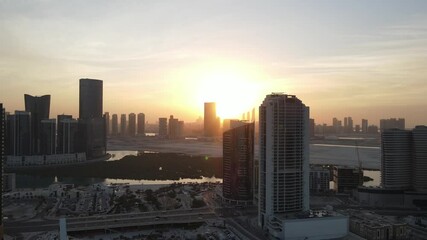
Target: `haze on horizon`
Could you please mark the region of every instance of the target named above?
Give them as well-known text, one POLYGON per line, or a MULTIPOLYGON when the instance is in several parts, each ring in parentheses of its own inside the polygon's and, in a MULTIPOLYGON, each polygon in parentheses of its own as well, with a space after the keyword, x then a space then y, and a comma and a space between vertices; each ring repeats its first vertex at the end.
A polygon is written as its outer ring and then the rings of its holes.
POLYGON ((203 101, 217 101, 220 117, 239 117, 242 113, 260 105, 266 94, 280 92, 296 95, 308 106, 317 123, 331 123, 332 117, 352 116, 357 125, 362 117, 369 119, 371 124, 378 124, 378 118, 405 117, 408 127, 427 123, 427 1, 338 1, 197 1, 106 1, 0 0, 0 100, 9 111, 24 109, 24 94, 38 95, 51 94, 51 118, 63 112, 78 117, 78 79, 83 78, 95 78, 104 80, 104 112, 117 113, 144 112, 150 122, 171 115, 190 122, 203 115, 203 101))

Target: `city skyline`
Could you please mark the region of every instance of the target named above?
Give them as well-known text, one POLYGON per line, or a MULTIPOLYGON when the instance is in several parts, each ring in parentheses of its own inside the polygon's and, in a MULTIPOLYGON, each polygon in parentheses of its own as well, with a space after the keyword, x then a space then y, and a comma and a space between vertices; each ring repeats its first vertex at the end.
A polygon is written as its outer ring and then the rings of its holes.
POLYGON ((424 67, 427 60, 423 54, 427 49, 426 12, 427 2, 411 0, 411 4, 398 1, 390 1, 386 4, 368 1, 348 2, 333 1, 325 3, 314 1, 272 1, 260 3, 224 2, 159 3, 134 1, 123 4, 115 2, 92 2, 78 1, 72 4, 65 1, 35 1, 25 4, 18 1, 5 1, 0 3, 1 16, 0 79, 12 79, 2 82, 1 99, 7 111, 23 110, 22 94, 41 95, 50 94, 52 98, 51 112, 53 116, 64 113, 78 116, 78 79, 87 77, 104 80, 104 109, 112 113, 145 112, 149 122, 154 122, 158 117, 178 113, 184 121, 191 122, 203 115, 203 102, 216 101, 220 119, 237 117, 258 105, 266 94, 276 91, 297 94, 312 108, 312 117, 319 123, 329 123, 333 117, 351 116, 356 120, 364 118, 375 124, 378 118, 406 117, 408 127, 427 123, 425 94, 427 87, 425 83, 426 71, 424 67), (93 14, 96 8, 103 14, 93 14))

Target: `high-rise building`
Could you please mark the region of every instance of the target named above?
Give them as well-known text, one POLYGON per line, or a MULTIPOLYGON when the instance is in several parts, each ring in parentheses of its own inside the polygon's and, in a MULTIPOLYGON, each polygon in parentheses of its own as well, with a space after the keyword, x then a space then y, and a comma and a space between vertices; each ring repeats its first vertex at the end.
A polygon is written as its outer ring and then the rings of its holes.
POLYGON ((127 125, 126 114, 121 114, 120 127, 120 134, 123 136, 127 135, 126 134, 127 125))
MULTIPOLYGON (((5 151, 5 111, 1 102, 0 104, 0 182, 1 180, 0 187, 0 193, 3 193, 3 167, 5 151)), ((0 197, 0 239, 3 239, 4 232, 3 227, 3 204, 2 197, 0 197)))
POLYGON ((138 135, 140 135, 144 136, 145 134, 145 114, 143 113, 139 113, 137 116, 137 131, 138 135))
POLYGON ((412 130, 413 140, 413 168, 414 172, 413 176, 414 189, 418 192, 427 192, 427 126, 417 126, 412 130))
POLYGON ((78 138, 79 146, 79 151, 83 151, 86 152, 87 159, 91 159, 101 157, 106 154, 106 128, 105 126, 106 122, 103 113, 103 84, 102 80, 90 79, 80 79, 79 106, 79 140, 78 138))
POLYGON ((353 127, 354 129, 352 117, 348 117, 348 122, 347 133, 353 133, 353 127))
POLYGON ((361 169, 352 167, 342 166, 334 166, 333 171, 333 176, 334 190, 338 193, 350 193, 354 190, 356 189, 363 184, 363 172, 361 169))
POLYGON ((178 137, 178 119, 174 118, 173 115, 170 115, 169 121, 168 124, 168 138, 173 139, 179 138, 178 137))
POLYGON ((79 119, 84 119, 103 118, 103 81, 95 79, 80 79, 79 104, 79 119))
POLYGON ((8 146, 6 146, 8 155, 21 156, 27 156, 32 155, 32 146, 33 140, 32 142, 31 127, 31 113, 23 111, 15 111, 15 115, 9 115, 7 118, 7 140, 8 146))
POLYGON ((57 115, 57 150, 56 152, 60 154, 64 152, 62 152, 63 144, 62 139, 63 127, 64 125, 60 123, 62 122, 66 119, 72 119, 72 115, 68 115, 62 114, 61 115, 57 115))
POLYGON ((204 103, 204 136, 207 137, 214 137, 218 135, 219 133, 219 127, 218 120, 216 114, 216 103, 214 102, 208 102, 204 103))
POLYGON ((366 119, 362 119, 362 133, 366 134, 367 132, 368 134, 368 120, 366 119))
POLYGON ((309 123, 310 137, 315 137, 315 120, 313 119, 309 119, 309 123))
POLYGON ((162 138, 166 138, 168 135, 168 128, 167 123, 168 119, 166 118, 159 118, 159 137, 162 138))
POLYGON ((223 133, 223 196, 224 200, 233 202, 237 204, 247 204, 252 202, 253 196, 253 185, 254 145, 254 123, 248 123, 239 121, 241 126, 236 126, 223 133))
POLYGON ((329 191, 330 173, 329 169, 328 169, 321 167, 313 167, 311 168, 310 169, 310 179, 309 183, 310 187, 310 192, 317 193, 324 193, 329 191))
POLYGON ((111 119, 112 125, 112 135, 118 135, 118 116, 117 114, 113 114, 112 117, 112 121, 111 119))
POLYGON ((259 218, 259 225, 265 228, 274 223, 270 222, 275 216, 301 212, 309 210, 309 108, 304 105, 296 96, 279 93, 268 94, 259 108, 260 161, 259 162, 259 204, 258 212, 259 218))
POLYGON ((412 143, 411 145, 412 135, 411 131, 396 129, 389 129, 383 131, 381 134, 381 178, 382 186, 387 189, 406 190, 412 188, 412 143))
POLYGON ((40 154, 41 148, 40 143, 41 145, 40 127, 41 129, 41 120, 49 119, 50 105, 51 95, 46 95, 38 97, 26 94, 24 95, 25 105, 25 111, 31 113, 31 127, 32 145, 31 143, 32 149, 32 154, 40 154))
POLYGON ((105 123, 106 135, 109 136, 111 132, 110 127, 110 116, 109 112, 105 112, 104 115, 105 123))
POLYGON ((51 155, 56 154, 56 119, 45 119, 41 121, 41 142, 40 146, 41 148, 40 153, 43 155, 51 155))
POLYGON ((380 131, 383 132, 384 130, 391 129, 399 129, 404 130, 405 128, 405 119, 403 118, 395 119, 397 118, 392 118, 388 119, 381 119, 380 122, 380 131))
POLYGON ((129 114, 128 125, 128 135, 131 136, 135 136, 136 132, 136 114, 132 113, 129 114))
POLYGON ((59 121, 58 120, 57 142, 57 152, 62 154, 66 154, 75 153, 77 152, 77 142, 76 142, 78 138, 78 121, 75 119, 70 118, 66 118, 59 121))

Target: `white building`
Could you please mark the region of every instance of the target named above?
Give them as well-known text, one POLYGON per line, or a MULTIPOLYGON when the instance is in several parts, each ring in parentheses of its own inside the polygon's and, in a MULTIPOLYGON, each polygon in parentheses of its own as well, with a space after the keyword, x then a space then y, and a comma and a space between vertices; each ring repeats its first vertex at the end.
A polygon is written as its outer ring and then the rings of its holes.
POLYGON ((297 213, 309 210, 309 127, 309 109, 294 95, 279 94, 273 93, 265 98, 259 109, 260 160, 259 169, 259 205, 258 216, 259 225, 265 229, 276 215, 297 213))

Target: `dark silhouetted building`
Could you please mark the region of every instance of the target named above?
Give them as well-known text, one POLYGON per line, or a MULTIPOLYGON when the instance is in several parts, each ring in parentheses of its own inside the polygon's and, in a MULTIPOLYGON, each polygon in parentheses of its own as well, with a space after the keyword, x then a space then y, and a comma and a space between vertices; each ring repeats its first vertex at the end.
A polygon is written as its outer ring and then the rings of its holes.
POLYGON ((120 129, 120 133, 123 137, 124 136, 128 133, 126 131, 127 129, 127 123, 126 114, 121 114, 120 129))
POLYGON ((310 170, 310 182, 309 180, 310 188, 310 192, 313 193, 324 193, 329 191, 330 173, 329 169, 328 169, 318 166, 314 167, 311 167, 310 170))
POLYGON ((315 121, 314 119, 310 119, 309 122, 310 137, 314 137, 315 135, 315 121))
POLYGON ((159 137, 162 138, 166 138, 168 135, 168 128, 167 123, 168 119, 166 118, 159 118, 159 137))
POLYGON ((129 136, 135 136, 136 132, 136 115, 134 113, 130 113, 129 116, 128 128, 128 132, 129 136))
POLYGON ((354 190, 363 185, 363 172, 361 169, 357 168, 348 167, 342 166, 334 166, 333 170, 333 174, 334 190, 338 193, 350 193, 354 190))
POLYGON ((112 135, 118 135, 119 131, 118 133, 118 116, 117 114, 113 114, 112 117, 112 121, 111 119, 112 124, 111 131, 112 135))
POLYGON ((80 79, 79 103, 79 119, 86 119, 103 118, 103 84, 102 80, 92 79, 80 79))
POLYGON ((111 133, 110 117, 110 116, 109 112, 105 112, 104 114, 105 122, 106 134, 108 137, 111 133))
POLYGON ((405 128, 405 119, 403 118, 395 119, 397 118, 392 118, 388 119, 381 119, 380 122, 380 131, 383 132, 384 130, 391 129, 399 129, 404 130, 405 128))
POLYGON ((105 119, 103 115, 103 83, 101 80, 91 79, 80 79, 79 106, 79 140, 78 138, 79 146, 79 151, 83 151, 86 152, 87 159, 91 159, 101 157, 106 155, 106 132, 105 119))
POLYGON ((41 154, 44 155, 51 155, 56 154, 56 119, 46 119, 41 121, 41 154))
POLYGON ((253 176, 254 154, 254 123, 240 122, 241 124, 223 133, 223 196, 224 200, 239 204, 247 204, 252 202, 253 198, 253 190, 254 186, 253 182, 254 178, 253 176))
POLYGON ((381 178, 382 186, 387 189, 391 189, 404 190, 412 188, 412 177, 413 173, 412 164, 412 135, 411 131, 396 129, 386 129, 381 134, 381 178))
POLYGON ((367 132, 368 134, 368 120, 366 119, 362 119, 362 133, 366 134, 367 132))
POLYGON ((175 139, 179 137, 178 120, 178 119, 173 117, 173 115, 170 115, 169 121, 168 124, 168 138, 171 139, 175 139))
POLYGON ((371 134, 378 134, 378 126, 374 125, 370 125, 369 127, 368 125, 368 133, 371 134))
POLYGON ((272 220, 279 215, 293 213, 297 213, 309 210, 309 108, 304 105, 296 96, 279 93, 274 93, 266 96, 259 109, 259 137, 260 141, 259 182, 259 198, 258 217, 259 225, 265 228, 269 228, 273 224, 272 220))
MULTIPOLYGON (((0 193, 3 193, 3 167, 5 152, 5 127, 6 129, 5 122, 5 111, 1 102, 0 105, 0 181, 2 181, 0 185, 1 189, 0 188, 0 193)), ((2 197, 0 197, 0 239, 3 239, 4 232, 3 225, 3 204, 2 197)))
POLYGON ((140 135, 144 136, 145 134, 145 114, 143 113, 139 113, 137 116, 137 131, 138 135, 140 135))
POLYGON ((41 154, 41 134, 40 130, 41 126, 41 120, 49 119, 50 105, 51 95, 46 95, 38 97, 26 94, 24 95, 25 105, 25 111, 31 113, 31 129, 32 145, 31 143, 32 149, 32 154, 36 155, 41 154))
POLYGON ((63 145, 62 141, 62 137, 60 136, 63 132, 63 131, 62 127, 64 126, 61 122, 66 119, 72 119, 72 115, 68 115, 62 114, 61 115, 57 115, 57 151, 55 151, 59 154, 63 153, 62 151, 63 145))
POLYGON ((78 138, 78 121, 75 119, 69 118, 65 118, 59 121, 58 120, 57 142, 57 152, 63 154, 77 153, 77 142, 76 142, 78 138))
POLYGON ((7 144, 8 142, 7 151, 7 155, 22 156, 27 156, 32 155, 32 146, 33 140, 32 142, 31 127, 31 113, 23 111, 15 111, 15 115, 9 115, 7 118, 7 144))
POLYGON ((414 172, 413 176, 414 188, 417 192, 427 192, 427 126, 417 126, 412 130, 413 142, 413 166, 414 172))
POLYGON ((204 104, 204 136, 207 137, 216 137, 219 133, 219 125, 218 120, 216 114, 216 103, 214 102, 207 102, 205 103, 204 104))

